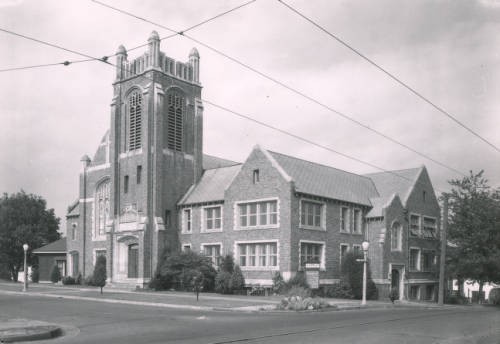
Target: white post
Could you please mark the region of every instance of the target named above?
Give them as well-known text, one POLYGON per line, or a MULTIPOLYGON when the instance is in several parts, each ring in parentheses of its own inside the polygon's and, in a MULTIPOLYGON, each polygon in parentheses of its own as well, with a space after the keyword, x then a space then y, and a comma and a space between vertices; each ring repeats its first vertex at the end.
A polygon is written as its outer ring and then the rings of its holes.
POLYGON ((26 292, 27 290, 27 281, 28 277, 27 270, 27 255, 28 245, 26 244, 23 245, 24 255, 24 279, 23 288, 23 292, 26 292))
POLYGON ((367 275, 367 254, 369 245, 370 244, 366 241, 362 243, 363 255, 364 255, 363 264, 363 281, 362 300, 361 305, 364 306, 366 305, 366 295, 367 275))

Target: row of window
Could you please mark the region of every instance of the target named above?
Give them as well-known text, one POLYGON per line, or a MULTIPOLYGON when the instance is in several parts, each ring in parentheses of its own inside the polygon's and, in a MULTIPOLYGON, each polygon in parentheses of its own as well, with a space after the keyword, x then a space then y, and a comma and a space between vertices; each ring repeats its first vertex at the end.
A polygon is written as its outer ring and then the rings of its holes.
MULTIPOLYGON (((236 261, 241 267, 248 268, 273 268, 278 266, 278 242, 262 242, 236 243, 236 261)), ((320 268, 325 269, 325 242, 301 241, 299 245, 299 258, 300 266, 303 267, 307 264, 319 264, 320 268)), ((218 266, 220 262, 222 249, 222 244, 217 243, 211 244, 202 244, 201 252, 206 256, 210 258, 215 266, 218 266)), ((340 265, 345 254, 351 250, 350 244, 340 244, 340 265)), ((355 252, 361 252, 361 245, 353 244, 351 249, 355 252)), ((191 244, 184 244, 182 250, 191 250, 191 244)))
MULTIPOLYGON (((169 92, 167 99, 167 115, 166 121, 168 126, 167 135, 167 147, 173 150, 182 151, 183 133, 183 118, 185 111, 185 98, 178 92, 169 92)), ((138 90, 131 93, 127 102, 127 112, 128 114, 126 122, 127 132, 126 138, 128 141, 126 144, 126 149, 130 151, 140 149, 142 145, 142 124, 143 102, 143 98, 140 92, 138 90)))
MULTIPOLYGON (((236 214, 237 228, 242 229, 265 228, 276 228, 279 224, 278 200, 264 200, 254 202, 238 203, 236 206, 236 214)), ((301 228, 326 229, 325 223, 324 204, 320 203, 302 200, 300 214, 300 224, 301 228)), ((340 231, 346 233, 362 234, 362 213, 360 209, 351 209, 347 207, 341 207, 340 218, 340 231)), ((202 207, 201 232, 222 231, 222 205, 202 207)), ((192 208, 185 208, 182 213, 182 232, 189 233, 192 231, 192 208)))
POLYGON ((436 256, 435 251, 429 250, 422 250, 418 248, 410 248, 410 260, 409 265, 410 271, 418 271, 429 272, 435 269, 437 257, 436 256))
POLYGON ((416 285, 412 285, 411 287, 410 285, 409 296, 410 300, 420 300, 420 299, 428 301, 433 301, 435 297, 435 286, 433 285, 426 285, 425 288, 425 294, 421 297, 421 293, 423 286, 416 285))
POLYGON ((410 236, 416 237, 431 238, 437 238, 437 219, 433 217, 430 217, 417 214, 410 214, 409 223, 410 221, 410 236))

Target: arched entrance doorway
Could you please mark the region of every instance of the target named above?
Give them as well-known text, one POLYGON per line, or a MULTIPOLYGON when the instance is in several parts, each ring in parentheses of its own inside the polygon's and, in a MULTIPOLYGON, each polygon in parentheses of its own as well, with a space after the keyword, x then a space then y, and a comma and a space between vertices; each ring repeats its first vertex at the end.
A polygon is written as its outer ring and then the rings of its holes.
POLYGON ((395 296, 396 296, 396 300, 398 300, 400 299, 399 294, 400 296, 400 274, 399 269, 392 269, 391 272, 391 291, 396 289, 397 293, 395 296))
POLYGON ((139 262, 138 257, 139 259, 138 250, 138 244, 131 244, 129 245, 128 246, 128 266, 127 277, 130 278, 137 278, 138 276, 138 264, 139 262))

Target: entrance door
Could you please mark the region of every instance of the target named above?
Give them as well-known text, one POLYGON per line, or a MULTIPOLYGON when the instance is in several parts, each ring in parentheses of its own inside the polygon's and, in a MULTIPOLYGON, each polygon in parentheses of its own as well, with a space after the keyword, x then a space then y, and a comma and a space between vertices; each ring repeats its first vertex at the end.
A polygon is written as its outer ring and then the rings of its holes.
POLYGON ((71 261, 72 265, 71 267, 72 275, 73 277, 77 277, 79 272, 79 257, 78 252, 76 252, 71 254, 71 261))
POLYGON ((400 273, 398 269, 392 269, 391 272, 391 290, 397 290, 397 296, 396 300, 398 300, 400 299, 399 294, 400 296, 400 273))
POLYGON ((132 244, 128 246, 128 272, 127 277, 130 278, 137 278, 138 276, 138 244, 132 244))

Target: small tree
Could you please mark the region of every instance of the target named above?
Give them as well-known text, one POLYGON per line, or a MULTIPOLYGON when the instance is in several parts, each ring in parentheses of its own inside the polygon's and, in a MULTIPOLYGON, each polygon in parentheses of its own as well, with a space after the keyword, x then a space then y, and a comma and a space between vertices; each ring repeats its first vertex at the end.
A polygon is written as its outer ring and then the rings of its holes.
MULTIPOLYGON (((362 260, 363 255, 359 253, 349 252, 344 255, 342 259, 341 274, 341 281, 345 283, 351 287, 352 294, 355 299, 362 299, 362 291, 363 287, 362 283, 363 279, 363 263, 357 261, 360 257, 362 260)), ((367 286, 366 295, 367 299, 376 299, 378 295, 377 294, 377 289, 371 277, 371 272, 368 263, 367 268, 367 286)))
POLYGON ((61 278, 61 274, 59 269, 57 265, 54 265, 52 268, 50 278, 53 283, 58 283, 58 282, 61 278))
POLYGON ((94 285, 100 287, 100 291, 102 295, 103 287, 105 286, 107 277, 106 270, 106 260, 105 256, 101 255, 97 257, 97 259, 96 264, 94 269, 93 278, 94 285))
POLYGON ((245 280, 242 272, 240 267, 237 265, 235 265, 234 270, 231 276, 230 281, 230 288, 234 291, 243 289, 245 286, 245 280))
POLYGON ((38 283, 39 281, 39 270, 37 266, 35 266, 32 268, 31 277, 32 283, 38 283))

